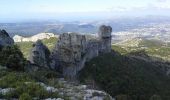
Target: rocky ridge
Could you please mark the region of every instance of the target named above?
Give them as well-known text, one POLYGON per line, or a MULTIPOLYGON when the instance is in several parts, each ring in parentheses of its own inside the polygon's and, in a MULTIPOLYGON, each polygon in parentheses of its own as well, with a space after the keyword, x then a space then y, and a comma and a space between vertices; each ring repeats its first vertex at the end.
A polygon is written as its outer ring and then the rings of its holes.
POLYGON ((37 40, 48 39, 52 37, 57 37, 59 36, 52 33, 39 33, 39 34, 29 37, 25 37, 17 35, 16 34, 13 38, 15 42, 36 42, 37 40))
POLYGON ((29 60, 32 62, 30 63, 37 64, 37 66, 41 66, 41 64, 40 63, 42 63, 47 62, 48 64, 46 65, 50 65, 49 68, 51 68, 62 73, 64 75, 62 76, 68 77, 72 79, 76 77, 77 73, 84 67, 85 62, 86 62, 102 53, 107 53, 111 52, 111 38, 112 28, 109 26, 102 25, 99 29, 98 36, 96 39, 92 39, 88 40, 85 35, 81 35, 76 33, 64 33, 60 35, 57 43, 51 55, 47 54, 46 53, 43 47, 39 47, 39 45, 35 45, 31 53, 30 58, 34 58, 29 60), (49 55, 47 56, 51 59, 48 61, 43 61, 46 60, 44 55, 49 55), (36 63, 38 59, 36 58, 41 58, 45 60, 43 60, 39 63, 37 63, 36 63), (38 49, 41 48, 43 49, 38 49), (43 51, 45 52, 40 52, 43 51), (32 57, 35 56, 37 57, 32 57))
MULTIPOLYGON (((106 99, 109 100, 113 100, 113 99, 110 95, 103 91, 97 90, 90 88, 86 85, 82 85, 78 83, 75 82, 65 81, 64 78, 60 78, 59 80, 58 78, 58 83, 61 84, 61 87, 56 87, 50 86, 38 81, 33 83, 28 81, 29 82, 25 81, 24 83, 25 85, 30 84, 37 84, 43 87, 48 93, 57 92, 62 97, 60 98, 47 98, 44 100, 65 100, 62 98, 67 97, 70 99, 68 100, 81 100, 79 99, 86 100, 102 100, 106 99)), ((50 57, 50 53, 47 47, 39 40, 37 42, 33 44, 33 47, 31 51, 31 55, 30 62, 34 65, 30 67, 32 67, 35 65, 37 65, 45 67, 49 66, 48 59, 52 59, 47 57, 50 57)), ((85 50, 86 46, 82 44, 87 42, 81 40, 85 39, 85 37, 81 35, 73 34, 75 35, 64 34, 62 35, 67 35, 72 37, 71 40, 74 36, 75 40, 72 41, 72 42, 76 48, 75 47, 75 51, 85 53, 85 50), (80 46, 80 45, 85 47, 79 47, 80 46), (76 46, 78 46, 77 48, 76 46), (83 48, 85 49, 82 49, 83 48)), ((2 31, 0 35, 4 36, 6 41, 5 42, 2 40, 4 42, 3 46, 13 45, 14 43, 6 31, 2 31)), ((5 87, 0 87, 0 95, 2 96, 15 92, 16 88, 9 87, 3 88, 5 87)), ((13 100, 18 100, 18 98, 9 98, 13 100)), ((39 98, 35 97, 33 99, 37 100, 39 98)), ((80 57, 79 55, 74 58, 78 58, 80 57)), ((76 63, 78 60, 80 59, 76 59, 76 63)), ((62 41, 58 42, 60 43, 60 42, 62 43, 62 41)), ((63 45, 61 43, 62 47, 63 45)), ((63 49, 61 48, 60 48, 61 50, 63 49)), ((59 45, 60 47, 60 44, 58 44, 59 45)), ((13 83, 8 83, 11 84, 13 83)), ((66 61, 67 63, 67 60, 66 61)))

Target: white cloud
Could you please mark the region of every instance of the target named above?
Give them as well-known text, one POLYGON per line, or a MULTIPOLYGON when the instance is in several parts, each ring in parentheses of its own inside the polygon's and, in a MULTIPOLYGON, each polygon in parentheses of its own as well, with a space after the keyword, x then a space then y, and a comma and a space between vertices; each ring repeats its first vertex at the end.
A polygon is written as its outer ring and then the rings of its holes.
POLYGON ((154 7, 161 10, 162 9, 170 9, 170 1, 166 0, 157 0, 160 1, 152 4, 153 6, 154 7))
POLYGON ((168 0, 157 0, 157 2, 166 2, 168 0))
POLYGON ((120 12, 125 12, 130 10, 130 8, 124 7, 113 7, 109 8, 109 11, 120 12))

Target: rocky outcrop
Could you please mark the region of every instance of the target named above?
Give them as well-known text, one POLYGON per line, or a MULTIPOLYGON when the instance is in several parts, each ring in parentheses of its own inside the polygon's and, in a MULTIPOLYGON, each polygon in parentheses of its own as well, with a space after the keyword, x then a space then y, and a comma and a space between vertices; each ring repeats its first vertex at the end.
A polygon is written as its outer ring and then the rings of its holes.
POLYGON ((99 47, 99 52, 102 53, 106 53, 111 52, 111 38, 112 28, 109 26, 102 25, 99 29, 98 35, 99 37, 100 42, 99 47))
POLYGON ((29 59, 31 63, 41 67, 44 67, 49 68, 49 60, 50 52, 46 46, 40 41, 42 40, 39 40, 34 44, 33 45, 32 51, 31 49, 30 59, 29 59))
POLYGON ((0 30, 0 47, 9 46, 14 44, 14 41, 5 30, 0 30))
POLYGON ((98 37, 94 38, 94 35, 93 38, 87 39, 87 36, 75 33, 64 33, 59 36, 58 41, 51 55, 49 55, 49 50, 39 41, 38 41, 35 43, 31 52, 30 62, 33 64, 35 64, 41 66, 45 66, 49 68, 54 69, 60 72, 66 77, 73 79, 76 78, 77 73, 83 68, 86 62, 97 56, 102 53, 107 53, 111 52, 111 37, 112 29, 110 26, 106 26, 104 25, 99 28, 98 37), (49 60, 50 58, 50 62, 49 60))
POLYGON ((81 35, 76 33, 67 33, 61 34, 54 50, 52 54, 53 64, 52 63, 53 67, 51 68, 55 68, 58 69, 62 72, 64 76, 72 78, 76 76, 76 75, 84 66, 85 62, 97 56, 101 53, 107 53, 111 51, 111 36, 112 28, 108 26, 104 26, 104 25, 99 28, 98 38, 94 39, 87 39, 85 35, 81 35))
POLYGON ((56 61, 56 63, 59 63, 59 66, 62 71, 64 76, 75 76, 77 72, 80 68, 79 69, 81 63, 85 57, 86 49, 86 39, 84 35, 80 35, 75 33, 63 33, 65 34, 61 34, 59 38, 58 43, 56 45, 55 49, 53 53, 56 56, 52 56, 55 57, 56 61))
POLYGON ((36 42, 38 40, 48 39, 52 37, 57 37, 59 36, 52 33, 39 33, 39 34, 29 37, 25 37, 17 35, 16 34, 13 38, 15 42, 36 42))

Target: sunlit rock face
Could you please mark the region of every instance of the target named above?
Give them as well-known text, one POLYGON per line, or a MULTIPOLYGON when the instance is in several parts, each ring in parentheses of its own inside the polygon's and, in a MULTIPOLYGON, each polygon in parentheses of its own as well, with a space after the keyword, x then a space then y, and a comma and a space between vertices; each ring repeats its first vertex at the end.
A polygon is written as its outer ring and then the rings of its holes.
POLYGON ((58 37, 58 35, 56 35, 53 33, 41 33, 37 34, 33 36, 29 37, 25 37, 17 35, 16 34, 13 38, 15 43, 16 42, 36 42, 38 40, 49 39, 53 37, 58 37))
POLYGON ((14 44, 14 41, 5 30, 0 30, 0 46, 2 47, 6 46, 10 46, 14 44))
POLYGON ((84 66, 85 62, 86 62, 97 56, 101 53, 107 53, 111 51, 111 36, 112 28, 109 26, 104 26, 104 25, 99 28, 99 30, 98 37, 91 39, 86 39, 88 38, 84 35, 82 35, 75 33, 64 33, 59 36, 59 39, 53 52, 52 53, 52 60, 53 58, 52 68, 58 69, 62 72, 64 76, 71 77, 71 78, 76 76, 76 75, 84 66))
POLYGON ((46 46, 39 40, 34 44, 33 43, 33 47, 31 51, 30 57, 30 61, 31 63, 36 65, 40 67, 45 67, 49 68, 49 60, 50 52, 46 46))

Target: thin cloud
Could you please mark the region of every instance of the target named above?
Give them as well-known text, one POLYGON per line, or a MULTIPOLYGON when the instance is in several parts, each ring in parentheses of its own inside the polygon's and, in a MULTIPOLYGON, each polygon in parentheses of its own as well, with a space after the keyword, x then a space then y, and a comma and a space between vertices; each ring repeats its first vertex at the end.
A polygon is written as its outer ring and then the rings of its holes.
POLYGON ((157 0, 157 2, 166 2, 168 0, 157 0))

